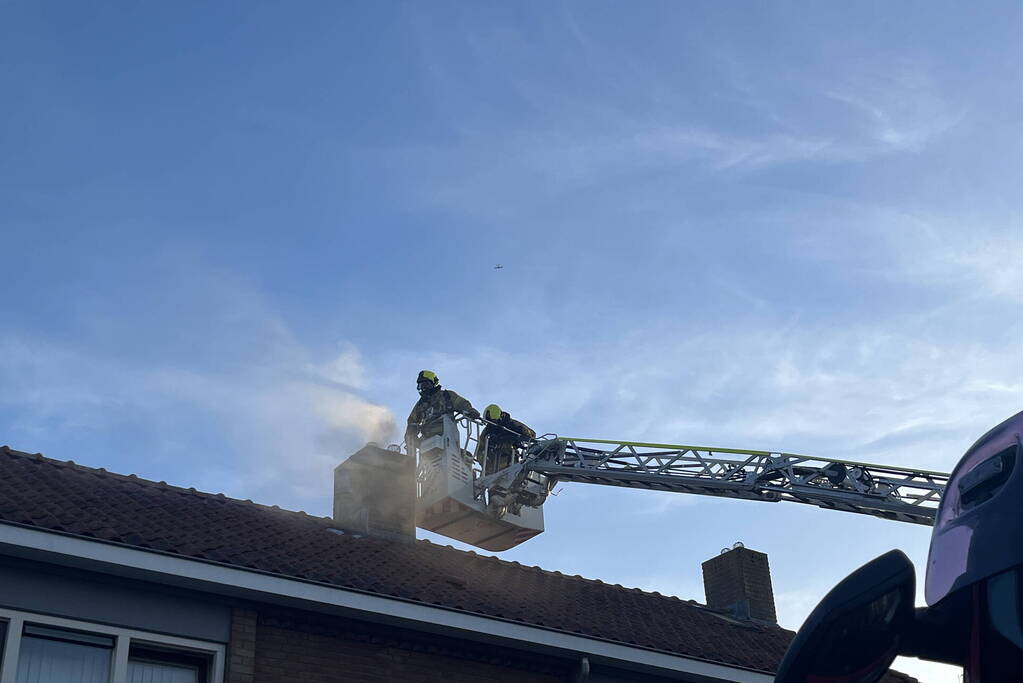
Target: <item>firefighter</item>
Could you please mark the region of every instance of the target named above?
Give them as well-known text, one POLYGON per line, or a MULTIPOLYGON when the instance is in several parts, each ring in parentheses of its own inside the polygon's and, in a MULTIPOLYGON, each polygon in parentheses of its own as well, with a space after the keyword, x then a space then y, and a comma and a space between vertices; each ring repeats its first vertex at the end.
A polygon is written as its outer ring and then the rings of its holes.
POLYGON ((508 467, 517 460, 517 451, 536 436, 535 432, 525 424, 512 418, 496 404, 491 404, 484 410, 484 418, 487 423, 479 439, 486 449, 483 461, 485 467, 484 476, 490 475, 508 467))
POLYGON ((480 419, 480 413, 465 399, 453 391, 442 389, 436 374, 429 370, 422 370, 417 377, 417 389, 420 395, 408 418, 405 439, 407 450, 412 455, 418 446, 420 440, 443 432, 442 417, 446 414, 460 413, 472 419, 480 419))

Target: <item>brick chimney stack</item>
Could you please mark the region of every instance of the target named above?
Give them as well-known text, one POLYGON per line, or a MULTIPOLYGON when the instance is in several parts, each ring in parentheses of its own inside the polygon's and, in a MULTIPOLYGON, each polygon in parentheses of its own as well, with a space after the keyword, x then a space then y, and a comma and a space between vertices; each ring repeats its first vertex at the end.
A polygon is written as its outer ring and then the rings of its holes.
POLYGON ((402 453, 381 448, 369 443, 334 469, 334 481, 333 519, 338 528, 353 533, 394 538, 415 539, 415 458, 402 453))
POLYGON ((721 554, 702 563, 706 599, 708 607, 728 611, 741 618, 747 618, 776 623, 776 616, 768 558, 766 554, 743 547, 740 542, 731 549, 724 550, 721 554))

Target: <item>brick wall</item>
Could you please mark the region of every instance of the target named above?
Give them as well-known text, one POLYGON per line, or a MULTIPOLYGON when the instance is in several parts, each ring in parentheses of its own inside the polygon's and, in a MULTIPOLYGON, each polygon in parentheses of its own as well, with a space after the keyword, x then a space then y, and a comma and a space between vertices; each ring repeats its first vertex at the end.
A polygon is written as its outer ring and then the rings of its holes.
POLYGON ((731 610, 744 603, 750 617, 776 623, 776 616, 768 558, 766 554, 739 546, 706 561, 702 565, 707 606, 717 609, 731 610))
POLYGON ((257 613, 253 610, 234 608, 232 612, 231 637, 227 654, 226 683, 254 683, 257 628, 257 613))
POLYGON ((333 517, 338 528, 359 533, 415 539, 416 461, 414 457, 374 446, 368 444, 334 469, 334 494, 333 517))
POLYGON ((229 650, 227 683, 377 683, 396 681, 415 683, 556 683, 569 680, 569 662, 425 634, 301 612, 268 608, 257 612, 235 609, 235 625, 229 650))

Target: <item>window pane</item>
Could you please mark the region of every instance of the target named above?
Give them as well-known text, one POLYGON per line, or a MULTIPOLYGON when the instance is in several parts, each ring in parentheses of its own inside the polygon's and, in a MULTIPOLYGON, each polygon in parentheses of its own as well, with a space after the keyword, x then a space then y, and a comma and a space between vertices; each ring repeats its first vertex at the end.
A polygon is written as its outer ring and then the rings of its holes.
POLYGON ((193 666, 171 664, 159 662, 135 660, 129 660, 127 682, 132 683, 199 683, 199 670, 193 666))
POLYGON ((17 683, 108 683, 110 674, 111 648, 26 635, 22 636, 18 662, 17 683))
POLYGON ((110 649, 114 648, 114 638, 110 636, 81 631, 57 628, 32 624, 26 624, 23 628, 23 635, 28 636, 37 636, 43 638, 86 645, 93 645, 110 649))

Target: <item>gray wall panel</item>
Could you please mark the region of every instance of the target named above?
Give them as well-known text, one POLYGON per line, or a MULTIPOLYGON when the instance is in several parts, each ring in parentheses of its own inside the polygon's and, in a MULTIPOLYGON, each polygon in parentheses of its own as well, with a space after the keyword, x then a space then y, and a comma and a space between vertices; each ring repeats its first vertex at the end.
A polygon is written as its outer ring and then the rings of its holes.
POLYGON ((72 570, 0 556, 0 606, 178 636, 227 643, 230 634, 231 612, 229 605, 199 595, 150 584, 72 570))
POLYGON ((677 683, 681 681, 688 681, 694 683, 718 683, 723 679, 708 679, 696 676, 688 676, 681 674, 673 678, 657 676, 598 665, 592 667, 588 683, 677 683))

